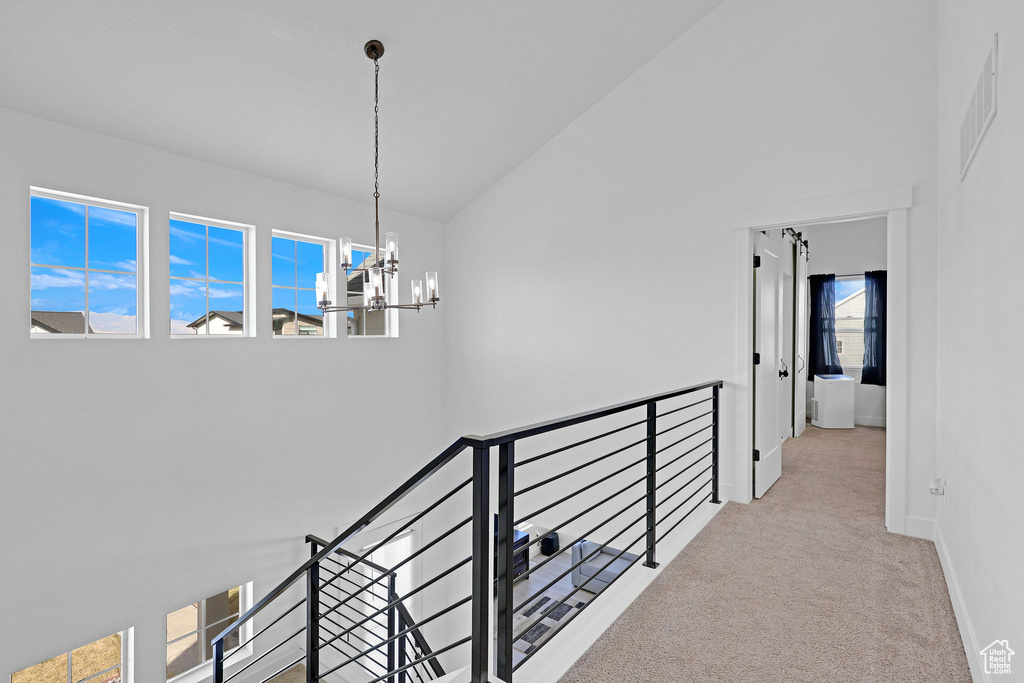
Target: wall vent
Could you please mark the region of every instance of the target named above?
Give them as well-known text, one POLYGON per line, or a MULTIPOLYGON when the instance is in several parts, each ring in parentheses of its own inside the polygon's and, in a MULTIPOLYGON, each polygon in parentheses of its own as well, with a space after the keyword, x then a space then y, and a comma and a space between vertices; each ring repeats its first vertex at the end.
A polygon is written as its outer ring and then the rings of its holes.
POLYGON ((963 181, 974 158, 984 136, 996 114, 997 108, 997 58, 998 34, 993 37, 992 47, 986 59, 984 67, 975 87, 971 101, 963 120, 960 132, 960 180, 963 181))

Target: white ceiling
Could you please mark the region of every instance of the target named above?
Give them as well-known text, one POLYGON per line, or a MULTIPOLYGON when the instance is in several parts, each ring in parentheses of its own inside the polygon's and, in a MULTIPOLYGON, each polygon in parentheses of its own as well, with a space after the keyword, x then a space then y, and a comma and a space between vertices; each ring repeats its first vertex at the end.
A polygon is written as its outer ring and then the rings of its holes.
POLYGON ((386 45, 381 64, 381 206, 437 220, 447 220, 723 1, 719 0, 388 0, 377 1, 331 0, 0 0, 0 106, 257 174, 365 201, 372 201, 373 65, 362 53, 364 42, 375 37, 386 45))

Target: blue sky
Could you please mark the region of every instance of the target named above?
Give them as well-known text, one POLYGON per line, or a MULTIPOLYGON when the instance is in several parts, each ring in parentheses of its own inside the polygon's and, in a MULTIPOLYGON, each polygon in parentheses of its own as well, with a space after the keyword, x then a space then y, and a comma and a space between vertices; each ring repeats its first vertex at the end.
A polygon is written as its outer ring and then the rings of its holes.
POLYGON ((244 311, 244 236, 243 231, 171 219, 169 226, 170 305, 172 334, 195 334, 187 325, 206 315, 208 301, 210 310, 244 311))
POLYGON ((272 242, 273 263, 272 268, 273 299, 272 308, 284 308, 308 315, 319 315, 315 291, 316 275, 324 271, 324 245, 278 237, 273 237, 272 242))
POLYGON ((838 303, 849 296, 864 288, 864 282, 863 278, 852 280, 841 280, 837 279, 835 283, 835 301, 838 303))
POLYGON ((40 197, 31 197, 31 259, 33 264, 31 276, 31 304, 34 311, 83 311, 85 306, 85 271, 59 267, 99 269, 118 272, 111 273, 89 272, 89 303, 90 325, 95 332, 132 333, 136 332, 137 292, 137 217, 133 213, 97 207, 88 208, 88 264, 86 256, 86 207, 81 204, 40 197))

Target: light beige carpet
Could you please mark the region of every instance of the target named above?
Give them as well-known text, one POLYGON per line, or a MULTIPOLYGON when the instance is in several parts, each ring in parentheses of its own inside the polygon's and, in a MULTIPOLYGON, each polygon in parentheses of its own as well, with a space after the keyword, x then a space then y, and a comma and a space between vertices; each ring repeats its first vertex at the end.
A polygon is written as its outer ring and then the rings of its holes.
POLYGON ((970 674, 936 551, 931 542, 888 533, 884 526, 884 429, 859 427, 854 430, 822 430, 809 426, 802 437, 785 442, 782 477, 762 499, 750 505, 729 503, 560 680, 564 683, 621 683, 661 681, 928 681, 970 681, 970 674))

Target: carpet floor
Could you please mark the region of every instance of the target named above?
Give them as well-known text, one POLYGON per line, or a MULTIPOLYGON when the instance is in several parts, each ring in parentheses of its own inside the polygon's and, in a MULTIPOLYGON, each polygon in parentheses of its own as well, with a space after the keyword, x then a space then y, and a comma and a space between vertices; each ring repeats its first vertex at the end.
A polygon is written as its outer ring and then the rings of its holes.
POLYGON ((728 503, 561 679, 561 683, 623 683, 659 681, 928 681, 970 681, 970 672, 933 542, 887 533, 884 524, 885 431, 881 429, 825 430, 809 427, 801 437, 784 442, 782 477, 763 498, 749 505, 728 503))

